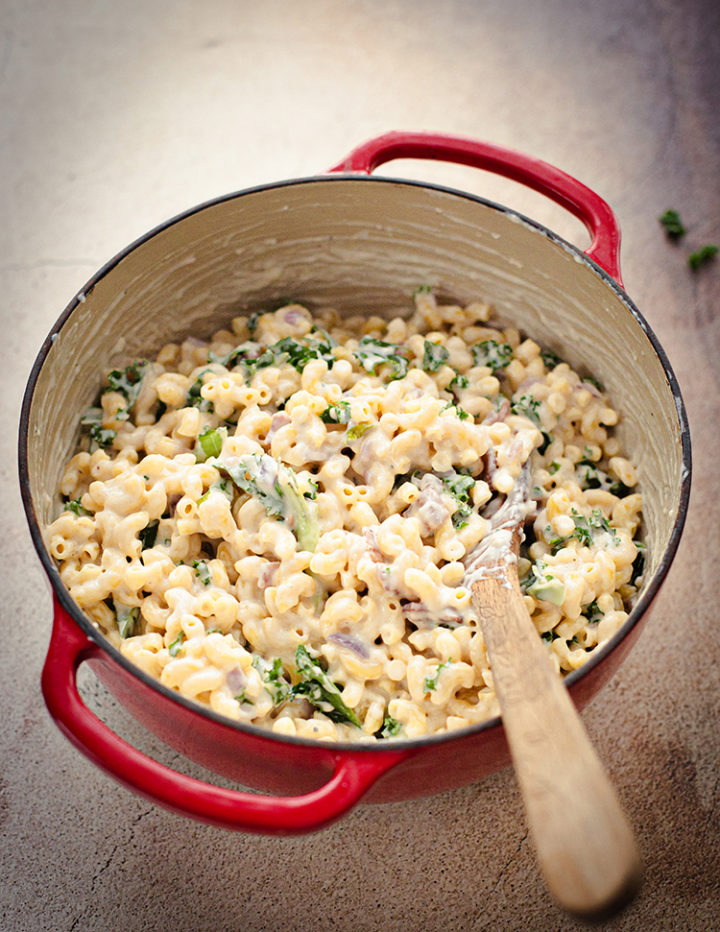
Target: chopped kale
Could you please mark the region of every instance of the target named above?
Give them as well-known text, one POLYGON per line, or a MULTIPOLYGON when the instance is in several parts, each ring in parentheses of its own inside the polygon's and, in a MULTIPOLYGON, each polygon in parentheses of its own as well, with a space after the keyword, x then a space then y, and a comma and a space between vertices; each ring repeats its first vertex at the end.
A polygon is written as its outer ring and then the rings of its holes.
POLYGON ((207 362, 220 364, 229 370, 239 367, 243 369, 244 377, 249 380, 258 369, 265 368, 275 363, 275 358, 271 350, 264 349, 262 345, 254 341, 247 341, 238 345, 225 356, 220 357, 210 353, 207 362))
POLYGON ((115 431, 108 428, 104 428, 99 424, 93 424, 90 429, 90 435, 91 441, 97 446, 93 447, 91 442, 91 449, 110 446, 114 442, 116 435, 115 431))
POLYGON ((325 359, 330 369, 335 361, 332 352, 333 346, 328 338, 319 340, 311 337, 306 337, 301 340, 297 340, 286 336, 268 349, 274 354, 276 365, 286 361, 301 373, 311 360, 320 358, 325 359))
POLYGON ((124 639, 129 637, 135 634, 137 625, 140 617, 140 608, 137 606, 131 607, 118 602, 113 599, 113 603, 119 634, 124 639))
POLYGON ((281 659, 277 657, 271 663, 256 655, 251 664, 257 669, 261 676, 265 687, 273 699, 274 705, 278 706, 293 697, 293 689, 288 679, 286 678, 281 659))
POLYGON ((201 392, 204 383, 203 380, 204 374, 213 371, 207 368, 199 373, 188 391, 185 404, 190 407, 196 407, 203 411, 213 411, 213 404, 202 397, 201 392))
POLYGON ((448 390, 453 390, 451 391, 466 389, 469 385, 469 378, 465 375, 458 373, 455 376, 448 385, 448 390))
POLYGON ((78 516, 85 516, 93 514, 93 513, 82 506, 79 497, 76 499, 67 501, 64 505, 64 510, 71 512, 78 516))
POLYGON ((541 635, 542 640, 546 642, 551 643, 556 639, 560 638, 559 637, 555 630, 551 630, 543 633, 541 635))
POLYGON ((455 404, 452 402, 448 402, 440 411, 441 414, 447 411, 454 411, 459 420, 463 421, 468 419, 471 417, 469 413, 459 405, 455 404))
POLYGON ((225 472, 239 489, 256 498, 264 505, 267 514, 282 518, 287 520, 302 549, 314 551, 319 535, 317 505, 306 497, 300 489, 296 474, 293 469, 265 454, 250 454, 239 457, 235 462, 228 464, 217 458, 213 459, 212 465, 225 472))
POLYGON ((254 312, 249 317, 247 323, 247 329, 251 336, 254 336, 259 322, 260 313, 254 312))
POLYGON ((89 407, 83 414, 80 421, 81 427, 89 429, 90 443, 90 453, 99 448, 104 448, 110 445, 114 442, 116 435, 114 430, 102 427, 102 420, 104 416, 104 410, 100 407, 89 407))
POLYGON ((300 681, 293 688, 293 695, 302 695, 316 708, 332 720, 336 722, 349 722, 357 727, 361 727, 361 723, 357 716, 343 701, 340 689, 330 678, 317 661, 312 658, 304 645, 299 645, 296 651, 295 660, 300 681))
POLYGON ((455 528, 459 530, 467 525, 467 519, 473 512, 470 495, 476 481, 472 476, 462 474, 453 470, 439 475, 439 476, 447 493, 451 495, 455 501, 457 506, 452 516, 452 521, 455 528))
POLYGON ((424 341, 424 347, 422 367, 427 372, 434 372, 447 362, 449 355, 447 348, 426 339, 424 341))
POLYGON ((147 524, 145 528, 140 531, 138 535, 140 541, 142 545, 141 549, 143 550, 151 548, 155 545, 160 520, 156 519, 147 524))
POLYGON ((109 387, 103 391, 114 391, 124 395, 127 405, 116 412, 116 418, 123 421, 129 417, 130 411, 136 401, 142 387, 142 381, 148 365, 147 360, 140 360, 122 369, 111 370, 107 375, 109 387))
POLYGON ((359 343, 358 348, 354 351, 354 355, 364 369, 372 375, 376 374, 376 368, 385 364, 391 367, 390 380, 403 378, 408 372, 408 359, 401 346, 383 341, 369 336, 364 336, 359 343))
POLYGON ((400 732, 401 728, 401 723, 388 714, 386 714, 381 728, 376 732, 374 736, 380 739, 397 736, 400 732))
POLYGON ((541 402, 529 394, 522 394, 519 399, 514 399, 511 403, 511 410, 513 414, 525 416, 537 426, 540 427, 540 418, 539 411, 541 402))
POLYGON ((328 404, 327 408, 322 412, 321 417, 322 421, 326 423, 347 424, 350 419, 351 406, 349 401, 345 400, 341 400, 336 404, 332 403, 328 404))
POLYGON ((598 622, 603 618, 604 614, 598 607, 597 601, 593 601, 583 608, 582 614, 590 624, 594 624, 598 622))
POLYGON ((540 355, 545 366, 549 370, 553 369, 562 362, 561 357, 553 351, 548 349, 541 349, 540 355))
POLYGON ((471 347, 474 363, 477 366, 487 366, 494 372, 504 369, 511 361, 513 357, 513 349, 508 343, 500 344, 494 339, 483 341, 471 347))
POLYGON ((555 537, 548 540, 553 556, 571 539, 576 539, 584 546, 591 547, 597 535, 604 532, 611 535, 616 545, 618 542, 617 533, 610 525, 599 509, 594 509, 589 517, 580 514, 576 509, 572 509, 572 518, 576 528, 573 533, 565 537, 555 537))

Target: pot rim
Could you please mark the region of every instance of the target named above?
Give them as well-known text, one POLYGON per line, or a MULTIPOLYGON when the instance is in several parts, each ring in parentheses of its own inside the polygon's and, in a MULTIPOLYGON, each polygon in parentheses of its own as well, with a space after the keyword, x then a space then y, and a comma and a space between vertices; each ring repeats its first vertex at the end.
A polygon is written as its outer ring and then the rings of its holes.
POLYGON ((455 731, 418 738, 400 738, 384 742, 346 741, 320 742, 316 739, 282 735, 260 726, 232 720, 168 688, 124 657, 88 619, 70 596, 46 547, 31 493, 28 470, 29 417, 37 380, 51 348, 62 328, 96 284, 127 256, 165 230, 201 211, 245 196, 303 184, 349 182, 399 185, 433 190, 475 202, 526 225, 572 255, 579 262, 600 278, 621 301, 643 330, 662 366, 675 403, 682 451, 681 485, 678 509, 665 551, 645 591, 616 633, 581 666, 563 678, 568 689, 599 665, 630 633, 646 613, 666 577, 677 551, 687 515, 692 473, 691 443, 687 413, 678 383, 665 351, 648 323, 620 284, 604 269, 583 251, 542 224, 513 209, 475 194, 448 186, 399 177, 360 174, 355 172, 334 172, 255 185, 207 200, 162 222, 138 237, 104 264, 73 297, 58 318, 41 346, 30 372, 22 403, 19 425, 18 463, 21 495, 33 542, 56 599, 85 634, 126 671, 154 690, 217 724, 232 728, 255 738, 315 749, 321 744, 332 752, 378 753, 420 749, 454 740, 474 737, 481 733, 503 727, 500 715, 455 731))

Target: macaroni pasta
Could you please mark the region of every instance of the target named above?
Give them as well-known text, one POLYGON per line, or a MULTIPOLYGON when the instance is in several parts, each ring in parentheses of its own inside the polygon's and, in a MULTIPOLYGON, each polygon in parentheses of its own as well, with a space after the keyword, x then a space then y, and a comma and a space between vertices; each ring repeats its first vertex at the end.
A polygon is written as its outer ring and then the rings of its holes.
POLYGON ((642 517, 636 471, 611 431, 619 418, 599 385, 512 328, 492 323, 489 306, 478 301, 465 307, 441 303, 421 288, 409 319, 341 318, 331 309, 312 314, 297 303, 235 320, 206 343, 194 336, 163 347, 156 358, 111 371, 97 404, 82 417, 86 437, 66 468, 59 488, 66 506, 47 530, 48 545, 72 598, 131 662, 169 688, 234 720, 262 725, 284 735, 345 741, 411 738, 462 728, 498 713, 492 677, 466 578, 466 561, 490 529, 490 516, 530 466, 530 513, 518 568, 525 604, 559 672, 575 670, 621 627, 639 584, 643 546, 634 539, 642 517))

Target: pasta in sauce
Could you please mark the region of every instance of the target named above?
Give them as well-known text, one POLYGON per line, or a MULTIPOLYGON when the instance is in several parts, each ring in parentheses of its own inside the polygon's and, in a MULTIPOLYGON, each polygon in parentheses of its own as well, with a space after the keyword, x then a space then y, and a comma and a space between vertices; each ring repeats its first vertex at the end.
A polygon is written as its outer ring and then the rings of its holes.
POLYGON ((71 597, 131 662, 169 688, 233 720, 254 723, 284 735, 346 741, 412 738, 462 728, 499 713, 490 668, 465 578, 467 558, 488 532, 492 512, 529 468, 530 510, 518 569, 527 608, 559 672, 573 671, 618 630, 628 612, 640 580, 643 545, 634 539, 642 517, 636 471, 611 432, 618 419, 601 387, 513 328, 492 323, 488 304, 441 304, 427 288, 418 290, 410 318, 347 317, 290 304, 274 311, 238 317, 206 343, 195 337, 163 347, 154 362, 141 360, 110 373, 97 405, 81 419, 86 435, 60 481, 65 509, 47 529, 47 542, 71 597))

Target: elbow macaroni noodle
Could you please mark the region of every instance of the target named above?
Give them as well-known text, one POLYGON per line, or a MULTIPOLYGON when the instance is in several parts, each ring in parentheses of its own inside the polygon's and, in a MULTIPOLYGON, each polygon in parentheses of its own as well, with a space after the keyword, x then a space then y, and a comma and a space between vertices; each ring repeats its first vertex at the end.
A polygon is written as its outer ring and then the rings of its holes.
POLYGON ((311 313, 297 304, 235 320, 206 343, 192 337, 163 347, 156 359, 111 372, 99 402, 83 419, 90 435, 68 464, 60 485, 66 508, 47 529, 47 543, 72 598, 128 659, 169 688, 231 719, 261 725, 283 735, 350 741, 422 736, 466 727, 498 713, 492 675, 465 576, 465 559, 489 531, 489 515, 530 461, 533 510, 518 565, 526 606, 559 672, 575 670, 623 624, 640 582, 642 544, 635 541, 643 507, 635 470, 611 431, 618 418, 600 387, 514 329, 491 323, 487 304, 448 305, 421 288, 409 319, 340 318, 332 309, 311 313))

